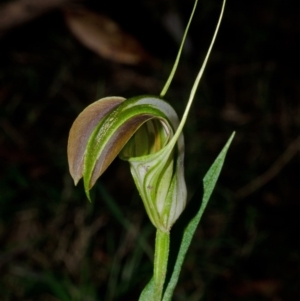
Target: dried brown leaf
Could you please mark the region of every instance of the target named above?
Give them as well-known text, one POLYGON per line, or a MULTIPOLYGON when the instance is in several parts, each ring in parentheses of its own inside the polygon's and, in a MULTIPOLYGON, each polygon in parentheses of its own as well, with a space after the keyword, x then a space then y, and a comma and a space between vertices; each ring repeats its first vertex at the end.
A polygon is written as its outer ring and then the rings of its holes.
POLYGON ((16 0, 12 1, 7 1, 3 4, 0 4, 0 36, 8 30, 14 27, 18 26, 35 18, 51 10, 62 6, 66 4, 69 0, 42 0, 44 1, 36 0, 16 0))
POLYGON ((112 60, 116 62, 128 64, 136 64, 147 61, 152 60, 151 58, 136 39, 126 33, 112 20, 107 17, 85 9, 78 10, 66 10, 64 14, 66 23, 73 35, 84 45, 88 48, 104 58, 112 60))

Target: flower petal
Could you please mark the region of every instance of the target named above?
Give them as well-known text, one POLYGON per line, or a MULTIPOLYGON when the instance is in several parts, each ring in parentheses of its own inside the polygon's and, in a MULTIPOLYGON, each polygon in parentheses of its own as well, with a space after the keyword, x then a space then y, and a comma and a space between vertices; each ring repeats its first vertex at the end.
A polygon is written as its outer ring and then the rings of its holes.
POLYGON ((83 163, 84 155, 89 138, 94 129, 101 119, 110 112, 118 105, 125 100, 125 98, 119 97, 107 97, 99 100, 93 103, 84 109, 79 115, 74 122, 70 130, 67 150, 70 173, 73 178, 76 185, 81 178, 83 173, 83 163))
POLYGON ((171 227, 185 208, 187 196, 187 191, 184 176, 184 167, 183 163, 184 157, 184 141, 182 133, 178 138, 177 146, 175 149, 169 144, 158 152, 147 156, 132 158, 128 160, 131 167, 131 171, 137 187, 145 205, 148 215, 155 226, 163 231, 169 231, 171 227))
POLYGON ((88 107, 79 115, 71 128, 68 145, 68 155, 71 174, 76 184, 82 176, 86 193, 89 199, 89 191, 98 179, 119 153, 123 160, 129 161, 132 174, 150 219, 155 226, 164 231, 169 231, 171 227, 183 210, 186 203, 186 187, 183 173, 184 141, 181 133, 177 142, 173 139, 179 123, 177 115, 173 108, 166 102, 158 97, 148 96, 140 96, 126 100, 119 97, 110 97, 99 100, 88 107))
POLYGON ((178 120, 175 112, 171 107, 171 106, 161 99, 148 96, 141 96, 126 100, 103 118, 95 128, 91 136, 87 145, 83 172, 85 189, 88 196, 88 190, 92 188, 96 181, 106 169, 109 165, 139 128, 146 122, 155 118, 156 118, 160 121, 167 136, 171 134, 172 130, 171 121, 178 120))

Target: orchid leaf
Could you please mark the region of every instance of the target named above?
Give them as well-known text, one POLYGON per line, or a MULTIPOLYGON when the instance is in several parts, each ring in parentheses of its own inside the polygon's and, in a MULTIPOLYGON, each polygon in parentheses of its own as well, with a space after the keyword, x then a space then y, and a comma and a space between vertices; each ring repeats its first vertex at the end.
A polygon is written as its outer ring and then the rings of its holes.
POLYGON ((177 284, 182 265, 187 251, 189 247, 194 234, 209 200, 217 181, 221 171, 227 152, 235 134, 233 133, 214 162, 208 171, 203 179, 203 193, 202 202, 200 207, 196 214, 190 221, 184 230, 183 236, 173 270, 170 280, 166 288, 162 301, 170 301, 172 297, 176 284, 177 284))
POLYGON ((154 300, 154 292, 155 288, 154 284, 154 280, 152 277, 145 287, 142 292, 140 296, 138 301, 150 301, 154 300))

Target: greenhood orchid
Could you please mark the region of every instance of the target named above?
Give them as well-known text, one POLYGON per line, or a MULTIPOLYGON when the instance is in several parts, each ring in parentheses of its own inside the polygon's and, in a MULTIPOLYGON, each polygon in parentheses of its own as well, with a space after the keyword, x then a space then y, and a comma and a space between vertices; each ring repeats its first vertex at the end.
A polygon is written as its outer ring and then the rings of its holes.
POLYGON ((94 102, 82 111, 72 125, 69 136, 68 145, 68 157, 70 173, 76 185, 82 177, 86 194, 90 200, 89 191, 95 184, 98 179, 117 156, 129 162, 132 175, 150 220, 157 230, 156 234, 153 277, 143 291, 138 301, 170 301, 177 282, 184 257, 221 171, 227 151, 234 135, 231 136, 221 152, 203 179, 203 196, 201 206, 184 230, 179 250, 170 250, 170 230, 173 225, 185 208, 187 201, 187 190, 184 177, 184 140, 182 132, 198 86, 206 65, 219 29, 224 10, 226 0, 224 0, 218 22, 210 45, 204 60, 190 93, 186 108, 180 121, 174 109, 163 99, 174 76, 188 31, 198 0, 196 0, 181 43, 177 57, 170 75, 159 96, 144 95, 126 99, 122 97, 107 97, 94 102), (175 264, 171 271, 171 277, 168 284, 164 285, 166 277, 168 260, 170 251, 177 252, 175 264))
POLYGON ((77 117, 70 131, 68 146, 68 153, 70 172, 76 184, 83 176, 85 191, 89 198, 89 191, 101 175, 115 158, 119 154, 121 158, 129 162, 134 180, 143 201, 149 217, 154 226, 163 231, 169 231, 171 227, 185 207, 187 195, 183 169, 184 145, 183 137, 181 133, 175 147, 171 139, 178 128, 179 122, 176 112, 169 104, 160 98, 152 96, 140 96, 126 100, 120 97, 107 97, 99 100, 90 105, 77 117))
POLYGON ((88 106, 75 120, 70 131, 68 143, 68 156, 70 172, 76 185, 83 176, 85 191, 90 200, 89 191, 97 180, 119 153, 122 159, 127 160, 130 164, 131 172, 142 199, 148 215, 154 226, 162 231, 168 232, 185 207, 187 196, 183 165, 184 153, 184 144, 182 132, 184 125, 198 86, 206 65, 219 28, 225 5, 224 1, 218 23, 211 43, 203 63, 191 91, 190 97, 180 124, 176 113, 172 107, 162 99, 168 89, 176 70, 189 27, 197 4, 196 0, 194 7, 183 37, 172 71, 159 97, 155 96, 140 96, 127 99, 120 97, 107 97, 99 100, 88 106))

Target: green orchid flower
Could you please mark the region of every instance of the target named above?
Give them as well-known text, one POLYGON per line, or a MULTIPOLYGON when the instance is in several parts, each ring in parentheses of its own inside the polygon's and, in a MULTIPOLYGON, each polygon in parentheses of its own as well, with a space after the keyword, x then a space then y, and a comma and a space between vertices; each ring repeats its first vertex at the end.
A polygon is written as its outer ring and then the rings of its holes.
POLYGON ((76 185, 83 176, 85 191, 90 200, 89 191, 97 180, 119 153, 122 159, 127 160, 130 164, 131 172, 149 217, 154 226, 164 232, 168 232, 185 207, 187 194, 184 173, 183 161, 184 155, 184 144, 182 132, 184 125, 198 86, 206 65, 216 37, 223 13, 225 4, 224 0, 219 20, 211 43, 203 63, 191 91, 190 97, 180 124, 176 113, 172 107, 166 102, 162 98, 166 93, 174 76, 193 15, 197 5, 196 1, 182 40, 177 57, 170 75, 159 97, 155 96, 140 96, 128 99, 120 97, 107 97, 99 100, 87 107, 77 118, 71 128, 68 143, 68 156, 70 172, 76 185))
POLYGON ((95 102, 82 111, 73 124, 70 131, 68 145, 68 153, 70 172, 76 184, 83 177, 86 194, 89 198, 89 191, 98 179, 118 154, 123 160, 127 160, 130 164, 131 172, 145 206, 148 216, 155 227, 167 233, 185 207, 187 194, 183 171, 184 143, 182 133, 178 138, 176 147, 174 147, 176 141, 171 140, 179 125, 178 116, 172 107, 165 101, 155 96, 140 96, 126 100, 120 97, 106 97, 95 102))
POLYGON ((122 97, 107 97, 94 102, 82 111, 72 125, 69 136, 68 145, 68 157, 70 172, 76 185, 82 177, 86 194, 90 200, 89 192, 99 178, 117 156, 129 162, 132 175, 150 220, 157 230, 156 234, 153 277, 142 292, 139 301, 171 301, 172 295, 178 279, 183 260, 195 231, 218 178, 228 149, 234 135, 231 136, 221 152, 203 179, 203 199, 199 209, 183 231, 181 244, 178 251, 175 263, 168 284, 164 285, 167 269, 170 248, 170 230, 186 206, 187 200, 187 191, 184 176, 184 140, 182 132, 198 86, 213 46, 223 15, 225 4, 224 0, 218 22, 210 45, 204 60, 190 93, 186 108, 180 121, 174 109, 163 99, 174 76, 188 31, 198 0, 196 0, 188 23, 171 73, 159 96, 144 95, 126 99, 122 97))

